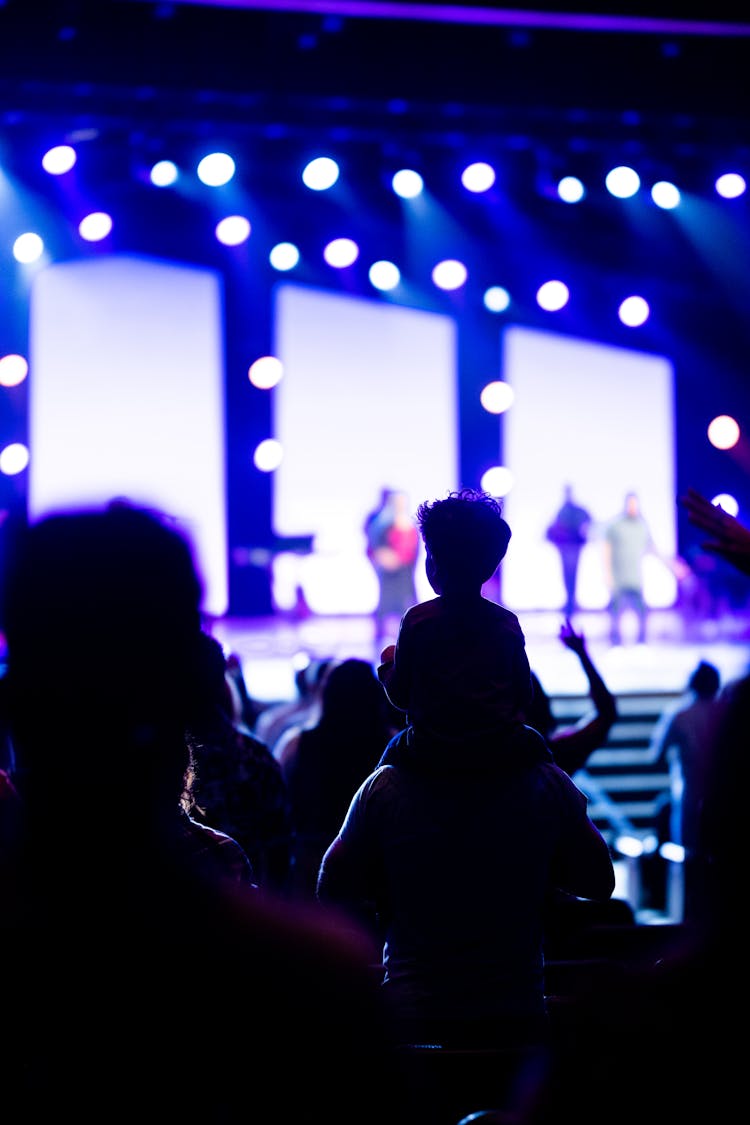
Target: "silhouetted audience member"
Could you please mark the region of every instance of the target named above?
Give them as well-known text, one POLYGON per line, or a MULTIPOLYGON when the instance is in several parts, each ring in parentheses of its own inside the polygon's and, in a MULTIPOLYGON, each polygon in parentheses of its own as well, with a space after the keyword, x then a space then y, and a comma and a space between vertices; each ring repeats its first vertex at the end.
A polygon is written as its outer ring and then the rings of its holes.
POLYGON ((394 730, 389 722, 390 712, 372 662, 348 657, 330 668, 323 682, 320 719, 314 725, 293 731, 280 747, 279 758, 290 798, 295 833, 292 884, 296 892, 314 898, 319 867, 324 851, 338 831, 355 791, 376 766, 394 730))
POLYGON ((418 506, 417 519, 426 550, 426 575, 437 596, 413 607, 403 615, 396 644, 384 648, 377 673, 393 706, 405 712, 407 725, 388 748, 387 762, 396 752, 431 745, 446 751, 455 746, 464 754, 469 743, 484 745, 492 756, 501 738, 529 756, 550 757, 542 740, 524 723, 533 693, 524 635, 516 614, 483 595, 482 587, 492 577, 507 551, 512 532, 502 516, 502 502, 482 491, 466 488, 418 506))
POLYGON ((188 741, 193 755, 194 775, 191 791, 193 818, 226 832, 239 842, 251 862, 256 882, 262 887, 285 891, 290 873, 292 830, 291 804, 280 766, 267 746, 242 724, 236 712, 239 702, 233 690, 223 649, 218 640, 204 632, 201 638, 199 683, 188 728, 188 741))
POLYGON ((636 1120, 649 1122, 722 1120, 735 1114, 746 1091, 746 1042, 742 1028, 748 1001, 748 979, 738 938, 746 928, 746 809, 750 784, 750 758, 746 751, 750 719, 750 675, 735 684, 719 727, 708 772, 699 828, 700 852, 705 861, 702 910, 676 929, 672 940, 651 957, 641 957, 605 989, 590 990, 576 1003, 575 1024, 568 1034, 560 1034, 548 1059, 549 1069, 525 1115, 516 1125, 554 1125, 569 1118, 583 1125, 596 1125, 604 1112, 611 1125, 630 1125, 636 1120))
POLYGON ((183 848, 178 807, 188 752, 185 734, 195 682, 201 624, 201 587, 189 546, 174 526, 144 511, 120 506, 104 510, 61 513, 38 521, 19 540, 9 567, 4 604, 8 649, 6 698, 16 758, 14 778, 21 820, 1 869, 0 960, 4 968, 0 1041, 7 1120, 40 1120, 66 1113, 85 1125, 115 1117, 133 1121, 147 1113, 191 1125, 242 1125, 249 1120, 322 1121, 351 1125, 354 1089, 357 1120, 380 1125, 403 1108, 397 1065, 371 977, 372 942, 346 918, 315 906, 294 906, 202 870, 183 848))
POLYGON ((721 679, 718 668, 710 662, 701 660, 691 673, 681 700, 660 718, 652 732, 651 749, 654 763, 667 767, 670 780, 669 841, 685 848, 682 866, 683 892, 682 916, 690 921, 696 909, 699 913, 703 907, 700 885, 703 875, 703 864, 699 853, 699 826, 707 778, 724 704, 719 698, 721 679), (695 907, 692 899, 697 898, 695 907))
POLYGON ((608 899, 615 887, 614 871, 607 844, 587 814, 587 798, 552 761, 530 762, 496 748, 494 756, 468 742, 445 754, 433 749, 419 758, 402 754, 398 764, 379 766, 357 790, 342 826, 323 857, 318 884, 319 898, 353 910, 356 918, 370 910, 383 933, 382 982, 402 1042, 472 1046, 544 1044, 548 1032, 543 957, 544 923, 547 899, 553 886, 590 899, 608 899))

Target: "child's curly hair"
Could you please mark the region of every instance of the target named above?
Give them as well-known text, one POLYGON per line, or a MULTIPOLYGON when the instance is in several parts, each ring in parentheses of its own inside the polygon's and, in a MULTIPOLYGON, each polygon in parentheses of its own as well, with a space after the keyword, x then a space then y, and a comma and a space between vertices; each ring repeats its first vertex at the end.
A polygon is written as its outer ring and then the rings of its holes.
POLYGON ((455 585, 471 585, 482 584, 491 578, 506 553, 512 532, 502 515, 502 501, 483 491, 470 487, 447 493, 445 498, 421 503, 417 510, 417 521, 424 544, 441 579, 455 585))

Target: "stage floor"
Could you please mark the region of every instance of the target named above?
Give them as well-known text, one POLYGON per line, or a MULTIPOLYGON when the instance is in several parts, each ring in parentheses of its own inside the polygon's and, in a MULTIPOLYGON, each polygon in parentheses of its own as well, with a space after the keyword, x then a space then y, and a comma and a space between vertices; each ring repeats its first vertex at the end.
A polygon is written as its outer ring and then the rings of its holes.
MULTIPOLYGON (((707 660, 717 667, 724 683, 750 670, 750 612, 728 614, 720 618, 688 623, 674 610, 651 610, 648 623, 647 644, 635 645, 627 618, 623 620, 624 645, 612 646, 609 641, 609 621, 605 611, 584 611, 575 615, 574 626, 585 635, 591 657, 614 694, 680 694, 698 661, 707 660)), ((371 616, 276 616, 259 618, 224 617, 211 623, 210 629, 228 651, 238 653, 251 697, 263 703, 295 697, 294 674, 297 662, 312 659, 357 657, 378 663, 381 645, 377 645, 371 616)), ((558 634, 563 618, 559 611, 518 612, 526 638, 529 661, 549 696, 586 695, 587 684, 576 655, 563 645, 558 634)))

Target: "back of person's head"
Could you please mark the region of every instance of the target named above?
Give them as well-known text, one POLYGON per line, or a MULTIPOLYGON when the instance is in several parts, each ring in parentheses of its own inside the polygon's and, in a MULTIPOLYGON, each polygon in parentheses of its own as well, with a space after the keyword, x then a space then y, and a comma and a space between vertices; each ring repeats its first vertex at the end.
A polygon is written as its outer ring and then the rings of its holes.
POLYGON ((216 719, 219 714, 235 720, 237 703, 227 673, 227 662, 223 647, 219 641, 208 633, 202 632, 198 639, 195 693, 190 721, 191 727, 197 727, 216 719))
POLYGON ((431 583, 435 585, 433 577, 442 588, 478 588, 491 578, 506 553, 511 536, 510 528, 503 518, 501 501, 481 490, 465 488, 448 494, 445 498, 420 504, 417 511, 417 521, 427 553, 427 570, 431 583))
POLYGON ((700 661, 690 676, 687 687, 701 699, 710 699, 716 696, 720 687, 720 675, 718 669, 712 664, 706 661, 700 661))
POLYGON ((321 721, 327 725, 350 726, 352 737, 356 738, 356 731, 361 727, 383 722, 385 713, 383 688, 378 679, 374 665, 366 660, 357 658, 347 658, 329 667, 322 686, 321 703, 321 721))
POLYGON ((305 702, 314 700, 319 697, 322 685, 328 670, 334 663, 332 658, 321 658, 317 659, 310 659, 304 666, 297 669, 294 678, 297 691, 300 700, 305 702))
POLYGON ((14 743, 22 770, 70 784, 75 777, 74 793, 92 795, 97 788, 104 803, 149 790, 177 789, 186 763, 183 732, 192 694, 201 617, 202 586, 188 541, 159 514, 118 503, 105 508, 55 513, 29 525, 16 539, 5 575, 4 618, 8 654, 7 689, 14 743))

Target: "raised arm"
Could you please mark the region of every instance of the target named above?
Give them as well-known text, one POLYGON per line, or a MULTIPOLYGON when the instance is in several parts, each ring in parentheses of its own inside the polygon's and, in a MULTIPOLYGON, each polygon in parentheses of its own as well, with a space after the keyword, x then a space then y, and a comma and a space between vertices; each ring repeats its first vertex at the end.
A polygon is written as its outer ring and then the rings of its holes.
POLYGON ((555 761, 565 772, 571 775, 583 766, 592 752, 603 745, 618 716, 616 699, 609 689, 592 661, 587 649, 584 635, 575 631, 570 621, 566 618, 560 630, 560 638, 565 646, 576 653, 588 682, 590 696, 594 710, 583 717, 574 727, 552 734, 551 745, 555 761))

